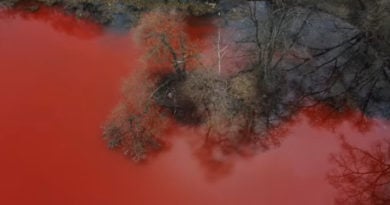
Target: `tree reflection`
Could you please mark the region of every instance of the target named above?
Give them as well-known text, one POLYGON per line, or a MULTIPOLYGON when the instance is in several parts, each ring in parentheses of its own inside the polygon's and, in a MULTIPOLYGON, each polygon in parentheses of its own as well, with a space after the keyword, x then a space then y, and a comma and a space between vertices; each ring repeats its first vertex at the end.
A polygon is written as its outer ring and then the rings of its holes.
POLYGON ((366 133, 371 129, 374 124, 374 122, 367 117, 364 113, 360 112, 355 109, 347 107, 341 110, 328 105, 318 103, 314 106, 308 107, 304 109, 304 113, 306 117, 308 117, 309 121, 311 125, 317 127, 321 127, 330 130, 334 130, 345 122, 347 122, 352 125, 354 129, 362 133, 366 133))
POLYGON ((338 204, 384 205, 390 203, 390 139, 380 140, 369 149, 364 149, 353 145, 348 142, 345 137, 341 137, 342 153, 331 155, 331 162, 337 166, 328 175, 329 182, 338 189, 339 195, 336 200, 337 205, 338 204))
MULTIPOLYGON (((304 109, 312 125, 334 129, 345 121, 351 122, 360 132, 366 132, 371 128, 372 122, 366 120, 365 114, 387 117, 387 98, 389 93, 385 91, 390 85, 383 73, 387 68, 385 62, 370 45, 366 35, 355 27, 337 18, 313 9, 271 7, 264 3, 249 2, 225 15, 233 19, 226 19, 226 29, 235 36, 229 37, 219 30, 216 43, 210 40, 210 47, 217 55, 208 55, 195 46, 185 28, 185 14, 167 9, 156 10, 143 15, 134 31, 135 36, 145 50, 145 67, 145 72, 128 87, 130 92, 124 93, 125 105, 140 104, 136 109, 122 109, 126 112, 123 118, 114 116, 112 122, 106 125, 104 135, 111 147, 123 148, 138 159, 147 159, 148 152, 154 152, 155 140, 141 140, 155 138, 165 131, 164 121, 171 118, 175 123, 200 130, 198 137, 202 144, 194 152, 204 167, 220 175, 228 174, 232 166, 232 156, 247 157, 280 145, 285 133, 283 128, 300 111, 304 109), (226 70, 221 53, 220 39, 230 39, 229 48, 236 50, 228 54, 225 59, 236 59, 238 63, 233 73, 229 72, 222 75, 226 70), (146 85, 150 88, 134 90, 135 87, 146 85), (156 65, 163 67, 157 71, 156 65), (164 120, 157 120, 161 115, 164 120), (135 93, 142 97, 134 97, 135 93), (238 19, 232 18, 239 15, 238 19), (205 62, 204 56, 208 58, 205 62)), ((162 142, 167 137, 161 136, 162 142)))
MULTIPOLYGON (((217 179, 230 173, 230 172, 234 166, 234 162, 237 157, 244 159, 252 157, 259 153, 265 152, 271 149, 279 147, 287 135, 289 130, 290 126, 294 124, 294 121, 290 121, 267 130, 262 134, 250 132, 242 127, 248 127, 246 126, 237 126, 238 129, 233 132, 234 128, 224 128, 224 132, 215 132, 210 127, 206 129, 199 129, 201 135, 206 136, 201 140, 201 145, 194 150, 194 154, 206 172, 207 176, 212 179, 217 179)), ((219 129, 215 131, 222 131, 219 129)))
POLYGON ((6 10, 0 11, 0 17, 15 18, 20 18, 28 20, 36 20, 47 23, 49 25, 54 29, 59 32, 82 39, 89 39, 97 37, 101 35, 103 30, 101 26, 86 20, 81 20, 74 17, 75 16, 67 15, 65 12, 55 8, 50 8, 34 3, 29 2, 18 6, 14 9, 10 10, 6 10), (31 11, 29 8, 32 6, 37 6, 38 10, 31 11))

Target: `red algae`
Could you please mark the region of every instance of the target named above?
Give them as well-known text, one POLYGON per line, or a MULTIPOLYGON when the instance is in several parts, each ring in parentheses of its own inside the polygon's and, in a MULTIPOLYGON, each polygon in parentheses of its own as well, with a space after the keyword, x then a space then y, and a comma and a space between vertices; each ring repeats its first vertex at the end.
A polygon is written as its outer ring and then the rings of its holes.
MULTIPOLYGON (((332 204, 338 192, 326 181, 326 175, 333 165, 329 163, 329 155, 340 151, 339 135, 343 135, 354 143, 364 147, 381 138, 388 137, 389 122, 367 119, 363 131, 350 119, 360 115, 352 111, 347 115, 332 115, 333 110, 324 108, 301 112, 290 122, 283 125, 285 137, 280 146, 247 158, 231 157, 226 159, 227 169, 211 180, 206 174, 213 170, 196 155, 197 143, 190 140, 199 137, 193 129, 178 126, 171 129, 171 149, 144 164, 136 165, 120 155, 107 149, 101 137, 101 126, 120 97, 119 89, 122 79, 140 66, 139 60, 141 53, 129 37, 115 36, 105 33, 97 25, 65 15, 55 10, 44 8, 34 14, 1 12, 0 27, 0 114, 1 118, 0 129, 0 204, 111 204, 182 205, 217 204, 232 205, 236 204, 299 205, 303 204, 320 205, 332 204), (341 120, 329 122, 325 120, 328 115, 341 120)), ((191 30, 192 35, 197 35, 196 30, 191 30)))

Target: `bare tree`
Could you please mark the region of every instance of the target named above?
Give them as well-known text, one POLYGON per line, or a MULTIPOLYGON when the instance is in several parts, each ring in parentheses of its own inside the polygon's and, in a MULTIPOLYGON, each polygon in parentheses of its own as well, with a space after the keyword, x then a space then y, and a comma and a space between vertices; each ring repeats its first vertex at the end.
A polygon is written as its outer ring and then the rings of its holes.
POLYGON ((151 97, 151 93, 155 87, 154 83, 150 79, 147 72, 142 69, 137 69, 125 83, 123 87, 123 96, 121 101, 111 114, 109 118, 103 127, 103 137, 107 142, 109 149, 118 149, 122 151, 124 155, 129 157, 133 160, 137 162, 146 160, 150 155, 163 149, 163 138, 162 134, 166 128, 169 121, 162 113, 163 112, 151 97))
POLYGON ((184 74, 188 64, 190 64, 196 54, 195 49, 189 42, 188 36, 184 31, 184 15, 174 10, 156 10, 145 14, 142 17, 136 30, 137 37, 148 50, 147 55, 147 59, 150 61, 156 61, 160 64, 169 63, 177 74, 184 74))
MULTIPOLYGON (((224 45, 223 47, 223 41, 221 31, 221 27, 222 26, 218 25, 217 44, 217 53, 218 69, 218 73, 221 74, 222 66, 222 61, 226 54, 226 50, 229 46, 228 45, 224 45)), ((219 12, 218 15, 221 16, 221 12, 219 12)))
POLYGON ((369 149, 363 149, 352 145, 343 137, 341 137, 342 147, 342 153, 331 155, 331 160, 337 167, 329 173, 328 178, 332 185, 336 187, 339 191, 339 196, 336 200, 337 204, 349 205, 348 204, 354 205, 358 204, 363 205, 386 205, 390 203, 390 140, 388 139, 380 141, 369 149))
POLYGON ((284 46, 285 42, 283 28, 288 24, 287 17, 290 10, 283 8, 277 8, 269 10, 267 16, 262 19, 258 16, 258 1, 253 1, 248 3, 249 17, 253 25, 254 31, 254 38, 253 40, 256 47, 255 51, 257 58, 257 64, 256 69, 259 75, 261 75, 265 85, 272 80, 270 78, 272 74, 273 70, 271 70, 272 64, 276 51, 285 50, 280 46, 284 46))

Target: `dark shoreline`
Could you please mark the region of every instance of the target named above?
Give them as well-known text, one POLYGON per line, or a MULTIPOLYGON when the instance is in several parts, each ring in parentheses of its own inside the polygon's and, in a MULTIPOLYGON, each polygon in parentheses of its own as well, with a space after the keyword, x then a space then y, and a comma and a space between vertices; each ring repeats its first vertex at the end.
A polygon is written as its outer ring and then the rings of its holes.
POLYGON ((69 14, 74 15, 78 18, 89 19, 108 28, 127 29, 134 27, 137 23, 141 14, 156 8, 178 9, 191 15, 192 16, 206 16, 215 15, 218 9, 216 3, 209 3, 201 1, 183 3, 179 3, 176 1, 154 1, 151 3, 128 0, 111 1, 99 0, 94 1, 82 0, 75 1, 57 0, 5 0, 0 3, 0 7, 11 8, 17 8, 31 12, 35 12, 39 10, 41 6, 54 6, 62 9, 69 14))

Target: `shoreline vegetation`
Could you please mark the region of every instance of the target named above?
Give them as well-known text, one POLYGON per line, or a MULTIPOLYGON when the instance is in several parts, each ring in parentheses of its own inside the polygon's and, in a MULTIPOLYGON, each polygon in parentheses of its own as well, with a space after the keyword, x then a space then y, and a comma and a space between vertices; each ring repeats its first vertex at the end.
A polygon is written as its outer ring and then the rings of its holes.
POLYGON ((4 0, 0 2, 0 7, 9 8, 18 7, 31 12, 37 12, 42 5, 58 7, 71 14, 76 16, 78 18, 92 20, 104 26, 127 30, 136 25, 141 14, 157 8, 161 8, 179 10, 194 16, 199 16, 215 14, 217 10, 215 2, 201 1, 190 1, 156 0, 157 1, 149 0, 37 0, 33 1, 27 0, 4 0))

